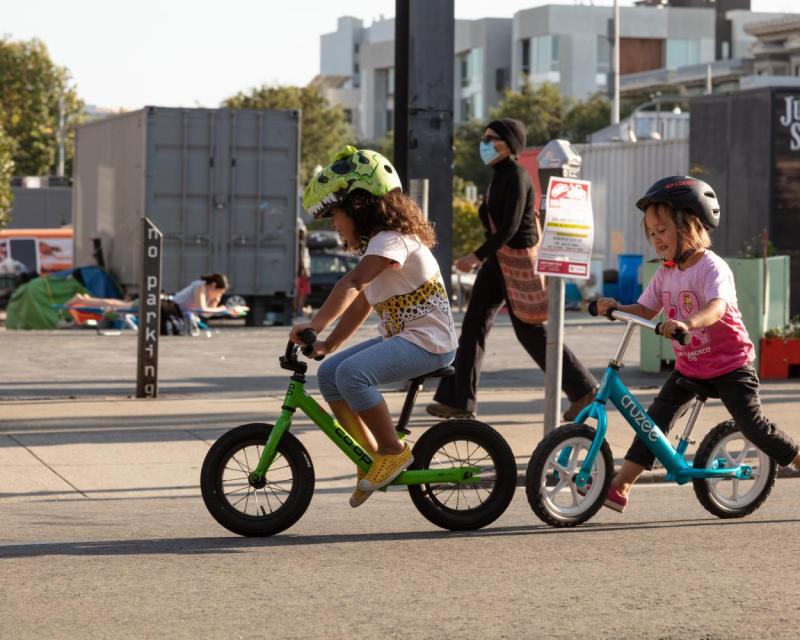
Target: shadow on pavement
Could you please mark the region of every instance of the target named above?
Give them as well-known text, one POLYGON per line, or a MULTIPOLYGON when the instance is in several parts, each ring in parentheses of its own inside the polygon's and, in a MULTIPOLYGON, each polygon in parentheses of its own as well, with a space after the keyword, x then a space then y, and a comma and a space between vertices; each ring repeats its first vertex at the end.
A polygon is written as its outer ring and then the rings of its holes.
POLYGON ((785 524, 795 525, 800 522, 799 518, 762 520, 723 520, 707 518, 703 519, 670 521, 651 521, 622 524, 599 524, 564 530, 551 528, 544 525, 526 525, 465 532, 432 531, 381 533, 338 534, 301 536, 282 534, 267 538, 218 537, 95 541, 77 542, 61 542, 0 546, 0 559, 52 556, 95 556, 213 554, 245 552, 253 548, 387 542, 435 540, 457 537, 469 537, 543 535, 589 535, 608 532, 714 526, 719 527, 785 524))

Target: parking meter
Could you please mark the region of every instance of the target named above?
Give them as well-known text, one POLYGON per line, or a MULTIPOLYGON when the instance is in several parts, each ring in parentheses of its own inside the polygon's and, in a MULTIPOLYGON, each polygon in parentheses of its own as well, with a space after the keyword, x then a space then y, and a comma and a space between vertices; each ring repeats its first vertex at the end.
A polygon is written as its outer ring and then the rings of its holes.
POLYGON ((552 176, 560 177, 579 178, 582 164, 582 158, 567 140, 555 139, 547 143, 538 154, 538 168, 539 180, 543 190, 540 202, 540 211, 545 215, 546 196, 549 180, 552 176))
MULTIPOLYGON (((559 424, 563 355, 564 300, 564 279, 560 277, 548 277, 548 316, 546 338, 545 403, 544 434, 550 433, 559 424)), ((539 180, 543 190, 540 202, 540 213, 546 217, 546 198, 550 177, 579 178, 582 158, 567 140, 556 139, 549 142, 540 152, 538 158, 538 166, 539 180)))

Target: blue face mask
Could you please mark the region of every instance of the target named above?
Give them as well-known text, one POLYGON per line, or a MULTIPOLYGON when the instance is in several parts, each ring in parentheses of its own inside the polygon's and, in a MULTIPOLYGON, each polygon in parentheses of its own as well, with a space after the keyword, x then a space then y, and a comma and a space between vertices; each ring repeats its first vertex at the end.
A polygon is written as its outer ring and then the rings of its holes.
POLYGON ((484 164, 488 165, 492 162, 497 159, 500 154, 496 151, 494 142, 480 142, 480 155, 482 160, 484 164))

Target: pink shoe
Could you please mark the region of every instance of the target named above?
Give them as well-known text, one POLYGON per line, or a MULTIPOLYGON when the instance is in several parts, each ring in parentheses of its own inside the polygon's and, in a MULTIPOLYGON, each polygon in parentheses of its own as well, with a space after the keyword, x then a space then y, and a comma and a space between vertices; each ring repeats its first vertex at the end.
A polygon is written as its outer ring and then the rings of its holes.
POLYGON ((629 499, 621 493, 613 485, 609 487, 606 498, 604 502, 604 506, 621 513, 623 512, 629 499))

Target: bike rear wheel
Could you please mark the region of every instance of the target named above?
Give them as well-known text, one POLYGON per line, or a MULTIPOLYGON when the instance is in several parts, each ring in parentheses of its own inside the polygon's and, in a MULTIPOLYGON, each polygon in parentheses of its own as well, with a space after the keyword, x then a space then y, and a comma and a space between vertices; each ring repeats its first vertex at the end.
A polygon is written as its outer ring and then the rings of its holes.
POLYGON ((777 473, 777 463, 745 438, 732 419, 715 426, 705 437, 699 447, 694 460, 694 468, 709 468, 718 460, 728 467, 734 467, 744 464, 752 467, 752 477, 747 479, 728 478, 710 479, 694 479, 693 484, 696 496, 703 507, 718 518, 736 518, 748 515, 760 507, 767 498, 773 487, 777 473))
POLYGON ((234 533, 245 536, 269 536, 289 528, 304 514, 312 498, 315 481, 314 469, 309 455, 299 440, 289 433, 283 435, 278 446, 276 457, 261 483, 252 484, 248 476, 256 467, 273 427, 267 424, 251 423, 230 430, 217 440, 208 451, 201 470, 201 491, 207 509, 217 522, 234 533))
POLYGON ((613 475, 613 459, 609 445, 604 441, 592 467, 589 481, 585 487, 579 489, 575 483, 575 477, 579 472, 594 439, 596 432, 594 428, 581 424, 569 424, 558 428, 541 440, 531 456, 526 475, 526 494, 530 505, 536 515, 544 522, 555 527, 572 527, 587 521, 602 507, 613 475))
POLYGON ((448 420, 436 424, 422 435, 413 448, 414 463, 410 469, 429 469, 471 466, 480 468, 480 482, 476 484, 444 483, 416 485, 409 485, 408 490, 413 503, 423 516, 437 526, 450 530, 474 530, 484 527, 493 522, 505 511, 514 495, 517 477, 516 464, 512 450, 499 433, 487 424, 472 420, 448 420))

